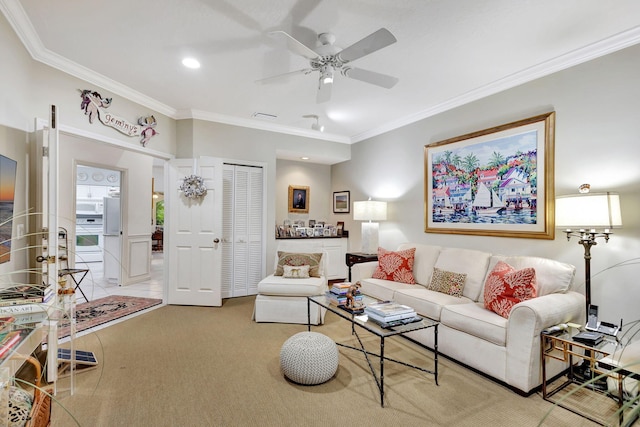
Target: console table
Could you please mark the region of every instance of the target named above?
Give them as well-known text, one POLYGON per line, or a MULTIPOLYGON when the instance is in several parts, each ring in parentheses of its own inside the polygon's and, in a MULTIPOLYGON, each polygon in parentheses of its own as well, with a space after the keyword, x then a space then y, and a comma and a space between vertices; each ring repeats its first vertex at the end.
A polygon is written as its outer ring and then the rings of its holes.
POLYGON ((348 267, 348 281, 351 282, 351 267, 357 263, 361 263, 373 261, 377 261, 378 259, 377 254, 368 254, 356 252, 346 253, 346 258, 345 256, 346 264, 348 267))

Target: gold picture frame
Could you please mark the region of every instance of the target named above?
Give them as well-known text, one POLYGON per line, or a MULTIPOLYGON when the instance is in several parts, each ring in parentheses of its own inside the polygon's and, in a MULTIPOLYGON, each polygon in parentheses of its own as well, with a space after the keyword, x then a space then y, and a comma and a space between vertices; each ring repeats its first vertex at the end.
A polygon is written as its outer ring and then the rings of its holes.
POLYGON ((309 206, 310 188, 307 186, 294 186, 290 185, 288 188, 288 212, 292 213, 309 214, 309 206))
POLYGON ((528 238, 553 239, 555 235, 554 184, 554 145, 555 111, 426 145, 424 149, 425 232, 528 238))

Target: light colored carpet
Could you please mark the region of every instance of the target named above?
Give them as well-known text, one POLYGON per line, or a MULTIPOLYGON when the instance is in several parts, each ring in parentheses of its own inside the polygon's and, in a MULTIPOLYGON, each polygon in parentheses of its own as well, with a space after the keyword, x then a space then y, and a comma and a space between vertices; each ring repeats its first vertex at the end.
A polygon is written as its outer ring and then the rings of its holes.
MULTIPOLYGON (((282 344, 293 334, 306 330, 306 325, 260 324, 251 321, 254 297, 227 299, 221 308, 170 306, 160 308, 77 339, 77 348, 95 352, 99 360, 99 368, 76 375, 76 388, 73 397, 63 391, 68 385, 68 378, 59 382, 58 402, 54 404, 52 426, 325 426, 329 425, 390 426, 536 426, 551 411, 543 426, 589 426, 596 425, 562 408, 556 408, 536 394, 525 398, 444 358, 440 359, 439 387, 431 376, 391 362, 385 364, 385 408, 381 408, 378 391, 362 353, 340 347, 340 363, 335 377, 324 384, 313 386, 296 385, 286 380, 280 372, 279 355, 282 344)), ((387 339, 384 354, 427 368, 432 367, 432 353, 402 339, 387 339)), ((325 325, 312 328, 340 342, 354 342, 347 322, 328 313, 325 325)), ((375 352, 379 342, 372 337, 364 339, 375 352)))

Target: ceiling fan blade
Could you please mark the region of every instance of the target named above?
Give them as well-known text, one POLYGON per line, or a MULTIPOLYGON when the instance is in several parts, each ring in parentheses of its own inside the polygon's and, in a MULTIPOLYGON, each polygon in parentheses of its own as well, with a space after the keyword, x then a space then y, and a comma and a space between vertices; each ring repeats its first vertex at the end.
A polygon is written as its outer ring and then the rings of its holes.
POLYGON ((350 78, 362 81, 379 86, 385 88, 390 89, 398 83, 399 79, 395 77, 371 71, 357 68, 345 68, 342 70, 342 74, 350 78))
POLYGON ((318 58, 319 56, 316 52, 309 48, 305 45, 287 33, 283 31, 273 31, 268 33, 270 36, 283 38, 284 37, 287 43, 287 47, 293 52, 309 60, 313 60, 318 58))
POLYGON ((333 83, 324 83, 320 82, 318 91, 316 101, 318 104, 326 102, 330 100, 331 96, 332 89, 333 83))
POLYGON ((392 44, 396 42, 397 40, 393 34, 385 28, 382 28, 339 52, 337 56, 342 62, 347 62, 355 60, 392 44))
POLYGON ((261 84, 265 84, 270 83, 277 80, 298 74, 302 74, 306 75, 316 70, 310 68, 306 68, 289 72, 261 79, 255 81, 255 83, 261 84))

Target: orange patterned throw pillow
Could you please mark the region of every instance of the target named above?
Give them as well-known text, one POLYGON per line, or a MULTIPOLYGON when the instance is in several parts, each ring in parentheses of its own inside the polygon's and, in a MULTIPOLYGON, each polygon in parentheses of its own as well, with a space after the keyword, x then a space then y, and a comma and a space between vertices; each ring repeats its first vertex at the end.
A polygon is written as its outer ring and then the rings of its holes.
POLYGON ((495 266, 485 281, 484 296, 484 304, 486 308, 495 312, 503 317, 508 318, 511 309, 518 303, 533 298, 537 297, 537 286, 535 270, 532 268, 525 268, 521 270, 517 270, 505 262, 499 261, 495 266))
POLYGON ((394 252, 378 247, 378 265, 372 276, 373 278, 382 279, 411 284, 416 283, 413 273, 413 268, 415 252, 415 248, 408 249, 394 252))

